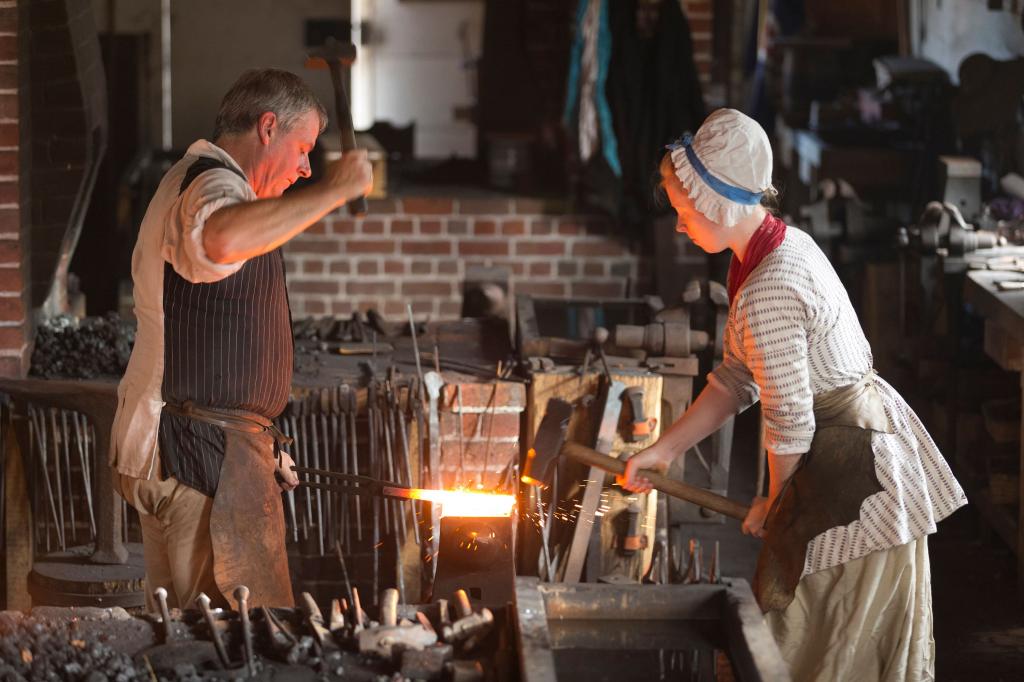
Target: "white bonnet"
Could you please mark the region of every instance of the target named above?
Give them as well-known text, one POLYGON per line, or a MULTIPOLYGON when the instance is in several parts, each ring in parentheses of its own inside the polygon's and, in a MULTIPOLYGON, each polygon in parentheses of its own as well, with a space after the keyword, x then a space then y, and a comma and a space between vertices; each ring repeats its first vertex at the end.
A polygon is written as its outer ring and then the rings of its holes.
POLYGON ((731 226, 753 213, 765 191, 774 192, 771 183, 773 156, 767 135, 757 122, 737 110, 722 108, 710 114, 692 138, 688 135, 669 147, 676 175, 686 189, 697 210, 713 222, 723 226, 731 226))

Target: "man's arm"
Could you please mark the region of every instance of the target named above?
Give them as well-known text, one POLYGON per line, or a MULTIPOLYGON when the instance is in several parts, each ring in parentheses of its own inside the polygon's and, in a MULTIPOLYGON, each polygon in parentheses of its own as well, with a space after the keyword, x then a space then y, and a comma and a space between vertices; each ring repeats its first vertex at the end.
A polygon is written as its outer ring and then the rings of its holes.
POLYGON ((354 198, 367 194, 372 184, 372 175, 365 150, 353 150, 329 166, 323 179, 309 186, 298 189, 285 196, 229 205, 214 211, 207 220, 203 229, 203 246, 209 259, 218 264, 234 263, 258 256, 278 248, 330 212, 354 198))

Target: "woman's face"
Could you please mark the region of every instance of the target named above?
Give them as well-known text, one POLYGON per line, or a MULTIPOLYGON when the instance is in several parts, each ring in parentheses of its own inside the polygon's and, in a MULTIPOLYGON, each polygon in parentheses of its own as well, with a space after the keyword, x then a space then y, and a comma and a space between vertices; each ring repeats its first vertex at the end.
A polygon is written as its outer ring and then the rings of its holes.
POLYGON ((729 247, 726 239, 727 229, 711 221, 696 209, 685 188, 675 174, 670 158, 666 157, 666 162, 661 163, 662 183, 670 202, 677 214, 676 231, 687 235, 701 249, 709 253, 718 253, 729 247))

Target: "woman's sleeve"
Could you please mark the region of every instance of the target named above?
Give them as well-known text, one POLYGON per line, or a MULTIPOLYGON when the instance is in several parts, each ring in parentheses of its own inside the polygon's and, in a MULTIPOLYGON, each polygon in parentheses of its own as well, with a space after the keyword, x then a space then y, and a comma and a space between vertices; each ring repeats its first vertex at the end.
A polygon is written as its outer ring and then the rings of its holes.
POLYGON ((751 373, 741 360, 735 354, 734 349, 736 342, 741 342, 742 333, 737 333, 732 324, 727 324, 723 344, 723 361, 708 374, 708 382, 716 385, 735 398, 740 413, 759 400, 759 389, 751 373))
POLYGON ((808 307, 795 289, 782 285, 765 290, 756 300, 746 300, 744 347, 747 367, 760 391, 762 410, 765 427, 764 445, 767 450, 775 454, 801 454, 808 451, 815 432, 812 391, 809 376, 807 339, 809 320, 808 307))

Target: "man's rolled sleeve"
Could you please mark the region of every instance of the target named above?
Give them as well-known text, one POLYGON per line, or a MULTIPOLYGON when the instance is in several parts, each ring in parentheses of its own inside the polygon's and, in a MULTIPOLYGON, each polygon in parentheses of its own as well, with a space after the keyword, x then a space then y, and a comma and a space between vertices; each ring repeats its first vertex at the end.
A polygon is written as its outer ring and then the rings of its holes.
POLYGON ((246 182, 234 172, 224 169, 213 169, 200 174, 180 196, 175 210, 171 212, 165 231, 164 257, 181 277, 193 283, 209 283, 221 280, 237 272, 245 261, 222 264, 212 261, 207 254, 203 241, 203 234, 207 219, 216 211, 224 207, 253 200, 251 190, 246 182))

